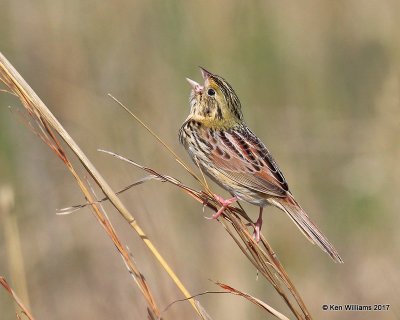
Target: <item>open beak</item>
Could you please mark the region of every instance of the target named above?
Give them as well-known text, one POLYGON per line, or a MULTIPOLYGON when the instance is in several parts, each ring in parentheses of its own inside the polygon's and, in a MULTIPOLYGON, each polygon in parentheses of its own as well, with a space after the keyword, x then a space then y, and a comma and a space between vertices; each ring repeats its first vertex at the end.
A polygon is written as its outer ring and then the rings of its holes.
POLYGON ((206 80, 210 78, 213 74, 205 69, 201 67, 199 67, 201 71, 203 79, 206 80))
POLYGON ((194 91, 194 92, 199 93, 203 91, 204 89, 204 87, 198 83, 188 78, 185 79, 189 82, 189 83, 194 91))
MULTIPOLYGON (((201 93, 204 91, 204 87, 205 86, 201 85, 195 81, 188 78, 185 79, 188 81, 192 88, 195 93, 201 93)), ((213 76, 213 74, 205 69, 201 67, 199 67, 203 78, 206 83, 209 78, 213 76)))

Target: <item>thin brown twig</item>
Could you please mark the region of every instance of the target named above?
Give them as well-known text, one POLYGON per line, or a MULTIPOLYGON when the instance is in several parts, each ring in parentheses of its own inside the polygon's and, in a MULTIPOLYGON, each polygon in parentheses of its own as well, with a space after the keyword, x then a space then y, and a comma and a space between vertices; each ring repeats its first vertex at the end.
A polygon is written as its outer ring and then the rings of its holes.
POLYGON ((232 287, 225 284, 218 282, 214 282, 229 293, 243 297, 258 306, 262 308, 279 319, 284 320, 289 320, 289 318, 288 318, 264 302, 246 293, 240 291, 232 287))
MULTIPOLYGON (((147 176, 134 182, 115 192, 118 195, 134 187, 144 183, 147 181, 152 180, 160 180, 157 177, 150 175, 147 176)), ((59 215, 65 215, 70 214, 78 210, 87 207, 94 203, 83 203, 81 204, 75 205, 73 206, 60 209, 57 210, 56 214, 59 215)), ((102 198, 94 202, 95 203, 99 204, 108 200, 107 196, 102 198)))
MULTIPOLYGON (((124 263, 132 277, 140 289, 147 302, 148 306, 147 310, 150 318, 156 318, 161 320, 160 312, 153 295, 147 283, 143 274, 139 270, 136 264, 132 258, 133 256, 121 242, 118 237, 116 232, 107 214, 102 205, 99 201, 95 200, 94 202, 91 202, 91 206, 95 215, 99 221, 106 230, 114 244, 119 252, 124 263)), ((87 178, 87 182, 90 190, 93 195, 96 196, 94 188, 91 185, 89 180, 87 178)))
MULTIPOLYGON (((34 318, 33 316, 21 300, 9 285, 5 278, 1 276, 0 277, 0 283, 11 296, 21 309, 22 310, 21 312, 25 314, 28 318, 30 320, 34 320, 34 318)), ((18 313, 17 316, 18 318, 18 313)))

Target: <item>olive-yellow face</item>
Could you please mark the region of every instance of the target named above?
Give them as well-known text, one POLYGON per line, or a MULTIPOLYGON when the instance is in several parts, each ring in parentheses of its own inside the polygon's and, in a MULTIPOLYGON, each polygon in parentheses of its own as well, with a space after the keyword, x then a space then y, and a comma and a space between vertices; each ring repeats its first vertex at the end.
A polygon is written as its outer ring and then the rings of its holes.
POLYGON ((193 118, 207 125, 211 125, 215 127, 232 127, 242 122, 242 116, 240 102, 237 96, 230 85, 222 78, 207 71, 201 68, 202 74, 204 81, 204 85, 199 84, 193 80, 187 79, 192 87, 192 90, 190 96, 190 106, 191 108, 189 118, 193 118))

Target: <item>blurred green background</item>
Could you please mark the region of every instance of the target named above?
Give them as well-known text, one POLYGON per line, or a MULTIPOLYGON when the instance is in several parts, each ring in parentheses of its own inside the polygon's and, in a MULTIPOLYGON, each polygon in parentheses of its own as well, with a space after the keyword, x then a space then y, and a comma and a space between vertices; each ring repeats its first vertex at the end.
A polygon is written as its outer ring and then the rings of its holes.
MULTIPOLYGON (((0 49, 55 114, 116 190, 145 175, 137 169, 96 151, 99 147, 113 151, 179 179, 192 186, 197 185, 148 133, 106 96, 110 92, 128 105, 188 162, 188 157, 177 141, 177 131, 188 113, 189 86, 184 77, 200 80, 199 65, 226 78, 233 86, 241 99, 246 122, 269 147, 284 173, 295 196, 337 248, 346 263, 336 265, 316 247, 311 245, 283 213, 273 207, 266 211, 263 233, 267 236, 316 319, 399 319, 400 209, 400 83, 399 74, 400 4, 397 0, 367 1, 115 1, 87 1, 20 0, 0 2, 0 49), (320 306, 330 304, 391 304, 389 312, 324 312, 320 306)), ((145 319, 144 301, 113 246, 87 208, 67 216, 55 216, 56 210, 84 201, 74 181, 62 164, 19 120, 18 112, 10 112, 6 106, 21 107, 13 96, 2 93, 0 97, 0 183, 2 202, 11 189, 15 204, 0 211, 0 275, 4 275, 19 294, 25 272, 29 301, 33 314, 39 319, 145 319), (17 217, 24 267, 12 265, 19 250, 10 243, 10 216, 17 217)), ((219 224, 202 218, 211 213, 170 185, 150 182, 122 195, 122 199, 192 293, 218 289, 208 279, 220 280, 261 299, 292 318, 291 314, 267 282, 257 278, 257 273, 219 224)), ((109 214, 163 307, 182 296, 137 237, 111 208, 109 214)), ((255 306, 239 297, 209 294, 198 298, 213 319, 264 319, 269 317, 255 306)), ((196 315, 186 302, 171 307, 164 315, 166 319, 194 319, 196 315)), ((14 306, 4 290, 0 290, 0 319, 15 319, 14 306)), ((246 206, 255 219, 259 209, 246 206)), ((227 193, 214 186, 220 194, 227 193)))

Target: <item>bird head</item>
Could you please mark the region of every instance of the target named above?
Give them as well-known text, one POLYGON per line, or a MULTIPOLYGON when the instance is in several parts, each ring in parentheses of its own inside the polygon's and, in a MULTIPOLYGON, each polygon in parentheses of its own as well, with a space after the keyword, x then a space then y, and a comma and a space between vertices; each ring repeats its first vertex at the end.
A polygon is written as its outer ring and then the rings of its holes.
POLYGON ((188 78, 187 79, 192 88, 190 95, 190 106, 191 108, 189 118, 193 118, 207 125, 214 127, 222 127, 226 128, 233 127, 241 123, 243 120, 240 101, 230 84, 220 76, 213 74, 203 68, 200 68, 204 83, 203 85, 200 84, 188 78))

